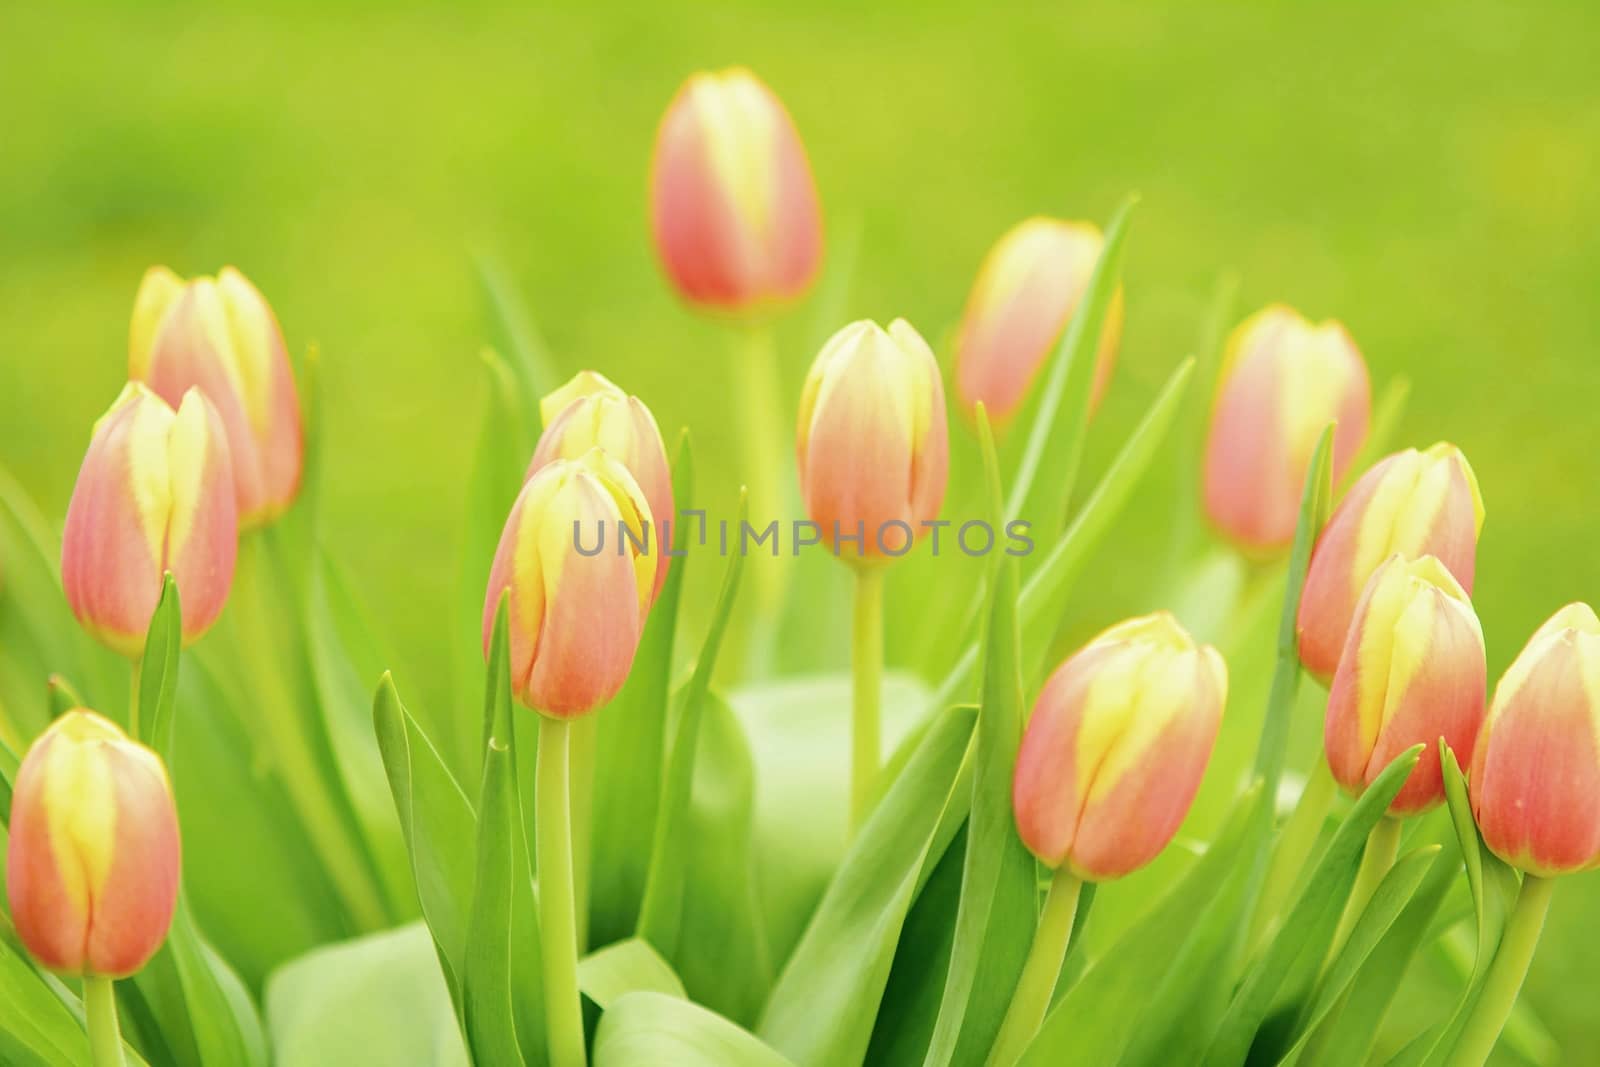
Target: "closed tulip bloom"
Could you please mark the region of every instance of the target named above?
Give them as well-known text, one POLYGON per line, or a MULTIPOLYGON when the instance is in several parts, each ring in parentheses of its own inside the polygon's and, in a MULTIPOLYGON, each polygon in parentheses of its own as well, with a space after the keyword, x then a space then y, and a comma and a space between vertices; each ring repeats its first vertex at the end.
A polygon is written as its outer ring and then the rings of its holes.
POLYGON ((1474 815, 1487 846, 1508 863, 1533 875, 1548 876, 1585 870, 1600 865, 1600 620, 1588 605, 1576 602, 1561 609, 1534 634, 1499 682, 1471 763, 1469 789, 1474 815))
POLYGON ((121 978, 139 971, 165 940, 174 911, 180 872, 179 828, 168 776, 157 754, 130 739, 114 724, 91 711, 79 709, 65 713, 34 743, 16 773, 5 871, 8 901, 18 937, 43 967, 60 975, 121 978))
MULTIPOLYGON (((1030 386, 1048 360, 1081 301, 1103 246, 1102 234, 1093 224, 1038 217, 1026 220, 1005 234, 985 259, 969 298, 957 343, 956 388, 961 403, 969 413, 981 401, 993 423, 1004 425, 1024 402, 1030 386)), ((1097 406, 1109 382, 1119 344, 1124 310, 1120 286, 1111 301, 1099 340, 1090 403, 1097 406)))
POLYGON ((1098 636, 1055 671, 1039 696, 1021 742, 1014 783, 1013 802, 1019 835, 1032 853, 1053 870, 1064 865, 1081 880, 1102 881, 1121 877, 1152 861, 1170 841, 1189 810, 1213 748, 1226 701, 1227 667, 1216 649, 1195 643, 1170 614, 1164 612, 1122 622, 1098 636))
POLYGON ((174 406, 188 389, 198 386, 216 407, 227 430, 232 457, 241 525, 248 528, 263 524, 287 509, 298 491, 302 470, 302 429, 298 398, 283 336, 272 311, 257 289, 236 269, 226 266, 216 278, 198 277, 185 282, 160 265, 147 271, 137 297, 130 332, 129 378, 143 382, 174 406))
POLYGON ((887 331, 865 319, 842 328, 824 345, 805 380, 800 405, 797 438, 799 479, 805 508, 825 540, 843 557, 845 542, 857 545, 854 559, 876 561, 903 554, 938 514, 946 487, 948 468, 947 414, 939 368, 926 342, 905 320, 895 320, 887 331))
POLYGON ((186 392, 177 411, 141 384, 129 383, 112 407, 97 422, 71 498, 64 528, 61 564, 63 589, 77 619, 99 640, 125 656, 140 656, 166 573, 172 572, 179 587, 184 643, 195 641, 220 615, 232 584, 237 546, 237 519, 227 440, 219 415, 197 389, 186 392))
POLYGON ((552 460, 526 482, 509 515, 492 564, 484 611, 483 638, 487 655, 501 596, 509 591, 510 658, 514 693, 525 706, 560 718, 576 717, 610 700, 627 678, 649 607, 656 573, 656 559, 639 548, 653 517, 642 491, 624 466, 597 448, 575 460, 552 460))
POLYGON ((1339 423, 1333 439, 1333 477, 1340 478, 1367 437, 1370 409, 1370 385, 1365 362, 1344 327, 1334 320, 1313 325, 1287 306, 1273 305, 1246 319, 1231 335, 1225 352, 1205 455, 1204 498, 1207 514, 1219 530, 1249 552, 1271 552, 1292 542, 1308 466, 1318 438, 1330 421, 1339 423))
POLYGON ((556 459, 576 459, 598 447, 626 467, 642 492, 655 521, 648 551, 655 556, 655 577, 652 589, 652 601, 664 582, 669 564, 666 539, 675 510, 671 478, 664 443, 653 415, 642 401, 628 394, 597 372, 585 371, 541 400, 541 415, 545 426, 525 478, 531 478, 541 469, 556 459))
POLYGON ((1358 600, 1372 573, 1388 556, 1397 553, 1407 558, 1434 555, 1469 595, 1473 587, 1476 545, 1485 513, 1476 478, 1464 455, 1453 445, 1439 442, 1423 452, 1411 448, 1386 457, 1360 478, 1333 515, 1314 547, 1297 616, 1301 660, 1309 671, 1322 678, 1330 677, 1337 665, 1358 600))
POLYGON ((1465 591, 1438 558, 1427 556, 1413 562, 1395 554, 1374 572, 1359 601, 1343 654, 1332 682, 1325 723, 1325 749, 1334 780, 1357 796, 1397 757, 1418 743, 1428 747, 1390 806, 1390 814, 1407 815, 1428 809, 1443 801, 1443 782, 1436 742, 1441 736, 1464 761, 1470 758, 1484 715, 1486 687, 1485 651, 1481 627, 1465 591))
POLYGON ((656 248, 666 273, 687 302, 720 310, 742 310, 799 296, 814 279, 821 259, 822 233, 817 194, 805 151, 789 114, 775 94, 746 68, 693 74, 670 103, 658 132, 650 175, 652 227, 656 248))

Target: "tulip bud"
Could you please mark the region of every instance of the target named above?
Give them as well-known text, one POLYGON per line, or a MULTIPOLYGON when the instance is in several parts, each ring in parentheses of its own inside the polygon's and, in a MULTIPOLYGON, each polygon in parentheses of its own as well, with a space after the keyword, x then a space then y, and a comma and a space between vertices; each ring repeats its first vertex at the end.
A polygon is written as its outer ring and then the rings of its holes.
POLYGON ((668 569, 667 538, 675 510, 670 471, 662 438, 651 411, 637 397, 630 396, 597 372, 585 371, 541 400, 541 414, 545 427, 524 480, 556 459, 576 459, 598 447, 624 466, 640 488, 655 519, 650 550, 656 560, 652 599, 659 593, 668 569))
POLYGON ((1099 635, 1055 671, 1039 696, 1020 744, 1012 800, 1019 834, 1030 851, 1053 870, 1064 865, 1079 878, 1098 882, 1122 877, 1154 859, 1172 838, 1189 810, 1213 748, 1226 701, 1227 668, 1216 649, 1196 644, 1169 613, 1162 612, 1122 622, 1099 635))
POLYGON ((1509 864, 1533 875, 1548 876, 1585 870, 1600 864, 1600 620, 1588 605, 1576 602, 1561 609, 1537 631, 1500 680, 1470 765, 1469 789, 1474 815, 1486 845, 1509 864))
MULTIPOLYGON (((1083 297, 1104 243, 1100 232, 1093 224, 1035 217, 1007 231, 986 258, 969 297, 957 344, 957 391, 962 404, 970 413, 980 401, 996 425, 1007 422, 1022 404, 1033 380, 1044 366, 1083 297)), ((1090 400, 1091 410, 1098 405, 1109 382, 1121 334, 1123 303, 1120 286, 1111 302, 1101 331, 1090 400)))
POLYGON ((233 267, 225 267, 216 278, 202 277, 183 282, 167 268, 158 266, 147 271, 136 300, 130 333, 129 378, 143 382, 172 405, 189 389, 197 386, 216 407, 225 426, 232 455, 240 521, 245 529, 266 523, 286 509, 299 489, 302 464, 302 435, 299 403, 283 337, 272 311, 257 289, 233 267))
POLYGON ((1407 558, 1435 555, 1470 596, 1473 585, 1476 543, 1484 515, 1482 499, 1471 467, 1457 447, 1441 442, 1421 453, 1412 448, 1387 457, 1364 474, 1333 514, 1317 542, 1309 566, 1297 618, 1302 663, 1315 675, 1325 678, 1333 673, 1346 640, 1357 601, 1374 570, 1395 552, 1407 558))
POLYGON ((652 551, 644 551, 646 529, 653 523, 649 504, 627 468, 600 449, 593 449, 577 460, 553 459, 526 482, 510 513, 493 560, 484 610, 483 639, 487 656, 501 596, 509 591, 510 660, 514 694, 529 708, 561 718, 576 717, 610 700, 627 678, 651 600, 657 564, 652 551))
POLYGON ((1334 780, 1357 796, 1398 756, 1420 742, 1428 747, 1388 809, 1394 815, 1409 815, 1432 807, 1443 801, 1443 782, 1436 742, 1441 736, 1463 760, 1470 757, 1484 714, 1486 686, 1485 654, 1482 630, 1467 595, 1443 563, 1431 555, 1411 562, 1396 554, 1378 567, 1362 593, 1330 691, 1325 724, 1325 749, 1334 780))
POLYGON ((760 304, 798 297, 812 282, 821 260, 822 236, 817 194, 803 145, 787 111, 773 92, 746 69, 735 68, 716 73, 702 72, 691 76, 669 105, 658 131, 650 177, 653 236, 665 271, 686 301, 720 310, 744 310, 760 304))
POLYGON ((904 554, 938 512, 945 492, 948 469, 947 414, 939 369, 929 346, 905 320, 895 320, 887 331, 864 319, 841 329, 822 347, 802 388, 797 435, 797 457, 802 496, 809 516, 836 554, 844 555, 841 543, 855 544, 855 560, 879 561, 904 554))
POLYGON ((1367 436, 1370 408, 1370 384, 1363 359, 1343 326, 1334 320, 1314 325, 1286 306, 1275 304, 1246 319, 1230 336, 1224 356, 1205 457, 1205 508, 1210 519, 1223 533, 1249 551, 1268 552, 1283 548, 1293 540, 1307 469, 1318 438, 1328 423, 1338 421, 1333 441, 1333 478, 1340 479, 1367 436))
POLYGON ((177 413, 142 384, 128 383, 112 407, 97 421, 69 506, 64 529, 61 563, 63 589, 77 619, 98 639, 126 657, 140 656, 166 573, 171 572, 179 585, 184 643, 195 641, 220 615, 232 583, 237 545, 237 517, 226 435, 218 413, 197 388, 186 391, 177 413))
POLYGON ((62 715, 31 747, 16 773, 6 871, 8 901, 18 937, 43 967, 60 975, 122 978, 139 971, 167 937, 177 897, 180 867, 179 829, 170 783, 159 756, 127 737, 116 725, 91 711, 77 708, 62 715))

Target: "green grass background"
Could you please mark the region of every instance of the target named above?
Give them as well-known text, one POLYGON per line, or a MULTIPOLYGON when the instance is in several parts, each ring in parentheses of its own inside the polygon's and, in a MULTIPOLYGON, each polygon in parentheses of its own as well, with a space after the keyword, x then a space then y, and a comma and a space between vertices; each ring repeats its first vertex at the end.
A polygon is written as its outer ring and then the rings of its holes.
MULTIPOLYGON (((982 254, 1003 229, 1031 212, 1104 220, 1126 191, 1143 194, 1128 246, 1123 361, 1090 450, 1102 462, 1176 360, 1192 348, 1219 273, 1240 278, 1239 312, 1278 298, 1348 323, 1380 384, 1403 372, 1414 383, 1399 442, 1457 441, 1474 461, 1488 505, 1476 594, 1496 675, 1536 624, 1569 599, 1600 601, 1600 456, 1594 422, 1600 403, 1600 80, 1597 9, 1579 4, 1102 5, 1097 8, 825 4, 621 10, 311 2, 260 9, 174 4, 0 5, 0 458, 55 516, 63 511, 91 424, 124 378, 127 316, 141 271, 155 261, 189 274, 236 262, 272 299, 294 348, 319 342, 327 367, 327 538, 375 612, 403 680, 440 703, 449 691, 443 630, 459 569, 458 516, 484 392, 477 353, 489 335, 472 256, 495 255, 521 289, 562 367, 597 366, 646 398, 665 428, 691 425, 712 506, 731 503, 737 452, 725 331, 684 311, 662 281, 647 242, 645 176, 656 119, 688 71, 738 62, 752 65, 785 98, 809 147, 828 218, 831 253, 857 246, 848 314, 910 318, 942 351, 982 254)), ((1563 886, 1531 982, 1534 1002, 1577 1063, 1600 1044, 1592 1003, 1600 978, 1587 933, 1600 918, 1600 880, 1584 875, 1563 886)), ((1158 551, 1172 496, 1148 491, 1082 597, 1084 619, 1102 623, 1139 604, 1139 551, 1158 551)), ((821 325, 803 308, 780 329, 785 387, 796 391, 821 325)), ((691 581, 691 611, 705 612, 713 580, 706 567, 691 581)))

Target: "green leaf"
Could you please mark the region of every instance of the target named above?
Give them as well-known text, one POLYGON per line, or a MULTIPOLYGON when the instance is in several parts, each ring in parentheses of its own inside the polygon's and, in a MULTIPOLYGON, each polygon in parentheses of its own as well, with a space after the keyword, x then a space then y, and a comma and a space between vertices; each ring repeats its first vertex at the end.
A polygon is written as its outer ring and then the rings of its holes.
MULTIPOLYGON (((962 887, 952 952, 941 1006, 925 1062, 930 1067, 959 1063, 983 1064, 998 1032, 1031 945, 1038 913, 1037 864, 1016 833, 1012 804, 1012 785, 1024 716, 1017 609, 1017 565, 1014 559, 996 555, 990 578, 983 655, 982 687, 962 887)), ((1001 523, 1001 487, 997 460, 987 418, 980 408, 978 425, 993 523, 1001 523)))
POLYGON ((469 1061, 426 929, 418 922, 393 930, 322 948, 288 963, 270 976, 264 996, 275 1067, 310 1067, 403 1064, 419 1067, 468 1067, 469 1061))
POLYGON ((1408 403, 1411 388, 1409 379, 1398 375, 1387 384, 1374 406, 1368 435, 1355 459, 1348 467, 1347 479, 1357 477, 1373 463, 1388 452, 1408 403))
MULTIPOLYGON (((703 646, 686 688, 671 749, 651 849, 651 861, 640 911, 637 935, 653 943, 667 958, 675 958, 682 927, 687 843, 691 830, 689 818, 701 721, 705 712, 711 679, 738 590, 743 567, 744 553, 731 553, 703 646)), ((747 516, 747 495, 742 491, 736 521, 741 525, 747 516)))
POLYGON ((1170 979, 1190 977, 1192 969, 1184 965, 1195 958, 1194 945, 1214 929, 1228 929, 1236 900, 1224 892, 1226 885, 1239 879, 1239 856, 1265 798, 1259 782, 1240 796, 1221 832, 1185 876, 1085 972, 1052 1009, 1020 1061, 1020 1067, 1040 1067, 1060 1063, 1117 1063, 1141 1021, 1141 1013, 1124 1007, 1149 1002, 1142 1018, 1151 1026, 1166 1027, 1174 1023, 1160 1007, 1182 993, 1171 988, 1170 979))
POLYGON ((47 682, 47 696, 50 718, 53 719, 75 708, 88 707, 87 703, 70 681, 58 674, 51 674, 47 682))
POLYGON ((20 762, 19 758, 4 742, 0 740, 0 826, 8 826, 13 785, 20 762))
POLYGON ((604 1011, 619 999, 627 994, 642 991, 658 993, 681 998, 687 998, 683 984, 671 967, 647 942, 637 938, 630 938, 610 945, 587 956, 577 964, 580 992, 604 1011))
POLYGON ((124 994, 137 985, 140 1011, 158 1031, 166 1053, 176 1062, 198 1066, 219 1063, 262 1066, 268 1061, 261 1022, 240 980, 224 960, 206 945, 182 894, 165 945, 131 983, 122 983, 124 994))
POLYGON ((1354 882, 1367 839, 1417 762, 1423 747, 1419 745, 1400 755, 1369 785, 1335 833, 1317 867, 1274 940, 1249 971, 1232 1000, 1204 1060, 1209 1065, 1243 1064, 1255 1035, 1280 991, 1301 988, 1309 983, 1321 965, 1354 882))
POLYGON ((374 702, 375 730, 411 861, 422 913, 433 937, 452 999, 459 1005, 475 866, 476 816, 473 807, 424 733, 399 700, 389 673, 381 679, 374 702))
POLYGON ((538 425, 540 398, 558 387, 561 382, 548 349, 539 334, 527 305, 500 262, 492 256, 481 254, 474 258, 477 275, 488 306, 492 334, 501 350, 507 353, 522 396, 522 415, 525 425, 538 425))
POLYGON ((1040 524, 1047 537, 1055 533, 1069 503, 1081 463, 1088 422, 1088 404, 1098 348, 1104 321, 1118 286, 1127 220, 1138 197, 1130 197, 1120 206, 1107 227, 1102 250, 1089 281, 1036 393, 1037 400, 1028 404, 1023 417, 1030 427, 1027 443, 1003 514, 1009 519, 1024 518, 1040 524))
POLYGON ((150 622, 140 670, 137 697, 139 708, 139 738, 159 753, 170 769, 173 763, 172 730, 179 674, 179 657, 182 645, 181 604, 174 576, 169 572, 164 575, 162 590, 150 622))
MULTIPOLYGON (((627 682, 598 718, 594 798, 590 908, 591 942, 604 944, 626 935, 636 928, 650 862, 656 812, 661 795, 673 661, 680 602, 687 559, 675 558, 645 627, 627 682)), ((672 463, 673 494, 680 512, 692 505, 693 465, 689 437, 686 431, 680 436, 672 463)))
POLYGON ((645 991, 629 993, 617 999, 603 1014, 595 1037, 593 1053, 594 1067, 638 1067, 644 1063, 656 1067, 795 1067, 790 1061, 735 1024, 691 1002, 669 994, 645 991))
POLYGON ((81 1022, 51 990, 25 959, 14 950, 4 938, 0 938, 0 1062, 18 1067, 75 1067, 83 1062, 87 1049, 87 1041, 81 1022))
POLYGON ((974 720, 971 709, 956 707, 945 711, 926 733, 913 756, 855 838, 793 954, 780 974, 757 1031, 761 1038, 804 1067, 833 1067, 860 1062, 865 1054, 906 914, 961 822, 966 805, 974 720))

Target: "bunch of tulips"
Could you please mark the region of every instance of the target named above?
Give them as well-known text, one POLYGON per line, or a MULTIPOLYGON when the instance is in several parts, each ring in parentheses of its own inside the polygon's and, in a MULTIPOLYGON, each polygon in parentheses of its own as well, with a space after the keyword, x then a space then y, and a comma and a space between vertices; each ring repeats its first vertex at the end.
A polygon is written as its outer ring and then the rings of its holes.
MULTIPOLYGON (((1471 600, 1484 502, 1468 458, 1447 442, 1369 460, 1394 418, 1376 416, 1367 364, 1346 328, 1274 304, 1245 319, 1220 346, 1216 391, 1198 421, 1191 493, 1238 571, 1285 593, 1277 657, 1254 766, 1216 787, 1236 799, 1205 845, 1174 845, 1207 776, 1230 703, 1229 660, 1166 609, 1113 623, 1083 643, 1065 626, 1071 583, 1170 429, 1193 364, 1183 363, 1091 494, 1072 495, 1092 415, 1112 384, 1125 307, 1117 270, 1128 211, 1108 227, 1033 217, 1004 235, 982 265, 955 338, 950 381, 963 418, 952 436, 940 359, 910 322, 845 324, 822 345, 800 389, 792 467, 778 434, 786 387, 768 327, 817 277, 824 249, 818 195, 797 130, 776 95, 745 69, 691 77, 664 114, 649 180, 653 237, 665 274, 685 302, 729 322, 743 397, 744 517, 796 519, 796 545, 835 557, 853 578, 850 681, 829 699, 849 728, 822 788, 848 796, 849 823, 789 942, 741 943, 751 866, 724 873, 705 928, 702 790, 725 782, 730 714, 712 675, 747 560, 758 570, 751 644, 779 642, 794 582, 790 560, 733 550, 703 646, 690 655, 677 612, 687 559, 710 556, 690 503, 688 439, 670 452, 648 403, 591 369, 557 386, 534 357, 501 362, 486 446, 485 497, 502 529, 467 546, 481 601, 484 702, 434 737, 383 675, 369 728, 351 756, 346 674, 371 687, 301 493, 315 458, 314 357, 295 368, 269 302, 236 269, 189 280, 152 268, 133 301, 127 385, 94 427, 60 535, 58 589, 82 630, 131 666, 124 704, 90 655, 99 711, 80 696, 43 608, 9 666, 50 696, 38 730, 0 705, 0 795, 6 910, 0 916, 0 1059, 7 1063, 254 1063, 287 1054, 255 1003, 263 966, 229 917, 228 856, 179 848, 207 802, 234 813, 281 804, 317 868, 329 926, 304 934, 305 948, 423 918, 458 1054, 482 1065, 972 1063, 1364 1063, 1410 960, 1454 926, 1442 902, 1464 886, 1478 943, 1452 1012, 1412 1033, 1394 1063, 1483 1064, 1512 1014, 1557 877, 1600 861, 1600 619, 1583 603, 1556 610, 1489 693, 1483 631, 1471 600), (981 562, 978 586, 942 585, 923 605, 930 627, 955 633, 955 649, 911 723, 886 742, 885 581, 903 556, 937 557, 940 534, 981 562), (1163 896, 1096 950, 1073 935, 1099 920, 1093 901, 1161 857, 1163 896), (1288 737, 1302 675, 1327 688, 1322 750, 1303 779, 1287 770, 1288 737), (266 772, 206 778, 203 733, 222 707, 249 709, 232 726, 266 772), (955 459, 981 467, 985 551, 972 551, 966 515, 941 518, 955 459), (764 987, 699 995, 706 970, 751 954, 764 987), (179 655, 215 625, 228 632, 209 656, 179 655), (513 446, 535 418, 543 428, 528 455, 513 446)), ((8 521, 47 541, 11 499, 8 521)), ((24 580, 0 593, 7 601, 42 595, 24 580)))

